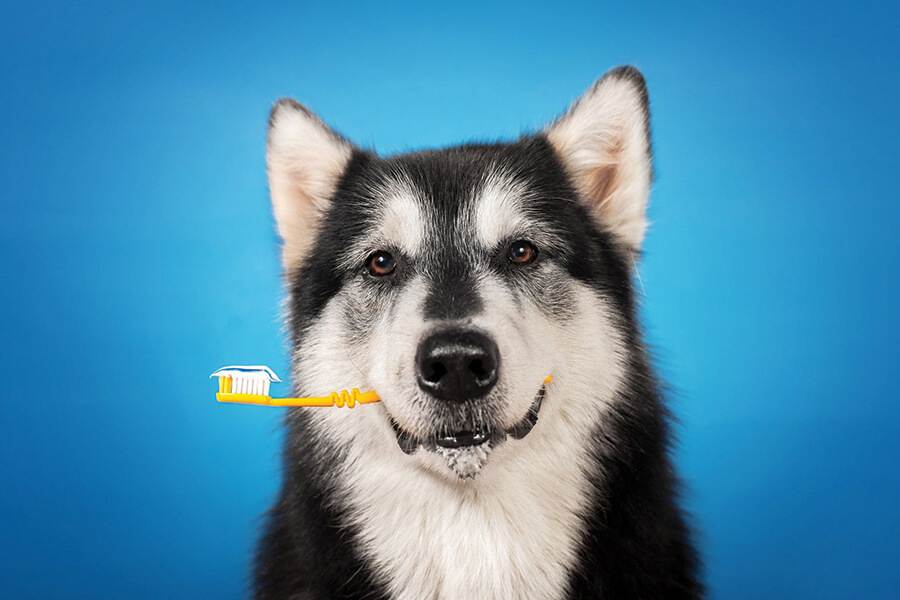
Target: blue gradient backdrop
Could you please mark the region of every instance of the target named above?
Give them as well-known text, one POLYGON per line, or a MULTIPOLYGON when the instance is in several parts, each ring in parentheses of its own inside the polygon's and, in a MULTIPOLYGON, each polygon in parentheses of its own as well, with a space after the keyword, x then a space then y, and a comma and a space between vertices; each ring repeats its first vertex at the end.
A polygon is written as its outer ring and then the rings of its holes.
POLYGON ((900 254, 897 185, 900 30, 897 3, 635 3, 456 5, 453 9, 382 3, 365 6, 122 3, 6 4, 0 10, 0 246, 2 273, 0 288, 0 598, 240 598, 244 591, 259 518, 278 486, 279 410, 216 405, 208 374, 223 363, 266 363, 286 373, 276 235, 269 211, 263 166, 267 110, 278 96, 295 96, 352 139, 386 153, 476 139, 508 138, 550 120, 609 66, 632 62, 647 75, 652 101, 658 174, 642 276, 645 319, 682 423, 676 457, 689 488, 685 500, 696 517, 712 598, 889 599, 900 589, 900 406, 897 359, 900 254))

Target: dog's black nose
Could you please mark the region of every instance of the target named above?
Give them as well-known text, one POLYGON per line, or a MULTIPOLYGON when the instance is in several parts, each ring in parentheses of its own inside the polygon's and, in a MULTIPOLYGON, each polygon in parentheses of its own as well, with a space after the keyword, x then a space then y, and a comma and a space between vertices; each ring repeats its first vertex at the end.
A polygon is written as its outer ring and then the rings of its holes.
POLYGON ((469 330, 449 330, 432 335, 420 343, 416 358, 417 380, 421 389, 442 400, 460 402, 484 396, 492 389, 496 382, 499 365, 499 353, 496 343, 484 334, 469 330))

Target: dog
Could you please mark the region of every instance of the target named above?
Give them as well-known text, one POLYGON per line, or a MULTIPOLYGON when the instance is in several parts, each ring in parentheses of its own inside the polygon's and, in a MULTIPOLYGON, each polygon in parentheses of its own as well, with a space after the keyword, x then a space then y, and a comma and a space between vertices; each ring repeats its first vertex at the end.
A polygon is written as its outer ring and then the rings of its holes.
POLYGON ((644 77, 632 66, 609 71, 551 125, 510 143, 478 143, 383 157, 355 146, 294 100, 279 100, 269 116, 267 159, 271 201, 282 244, 294 389, 299 396, 352 387, 377 390, 382 402, 353 409, 293 409, 287 413, 283 488, 267 518, 256 561, 253 587, 255 598, 440 600, 483 599, 694 599, 703 597, 697 553, 678 496, 679 483, 668 454, 671 421, 652 370, 636 313, 634 269, 647 226, 646 211, 652 176, 648 97, 644 77))

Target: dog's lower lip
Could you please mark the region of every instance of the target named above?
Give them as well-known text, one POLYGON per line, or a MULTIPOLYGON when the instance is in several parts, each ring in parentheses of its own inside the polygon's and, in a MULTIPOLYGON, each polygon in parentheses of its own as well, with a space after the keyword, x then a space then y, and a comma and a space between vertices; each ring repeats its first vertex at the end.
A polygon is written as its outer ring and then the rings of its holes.
POLYGON ((529 409, 524 418, 507 431, 507 434, 516 439, 521 439, 528 435, 536 424, 538 420, 538 414, 540 410, 545 391, 545 386, 542 386, 539 391, 532 405, 529 409))

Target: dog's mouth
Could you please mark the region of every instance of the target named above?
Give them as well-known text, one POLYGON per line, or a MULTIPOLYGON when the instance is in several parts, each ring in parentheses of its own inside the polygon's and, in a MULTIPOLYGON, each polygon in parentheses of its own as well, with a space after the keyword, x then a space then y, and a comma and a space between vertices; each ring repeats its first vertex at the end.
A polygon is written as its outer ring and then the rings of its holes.
POLYGON ((423 438, 417 437, 402 428, 392 418, 391 421, 399 447, 407 455, 415 453, 420 447, 424 450, 438 453, 448 459, 451 468, 462 478, 473 477, 485 463, 490 450, 505 441, 509 437, 518 440, 525 438, 532 430, 538 421, 538 417, 546 391, 546 385, 542 385, 524 417, 511 427, 504 429, 480 428, 470 429, 423 438))

